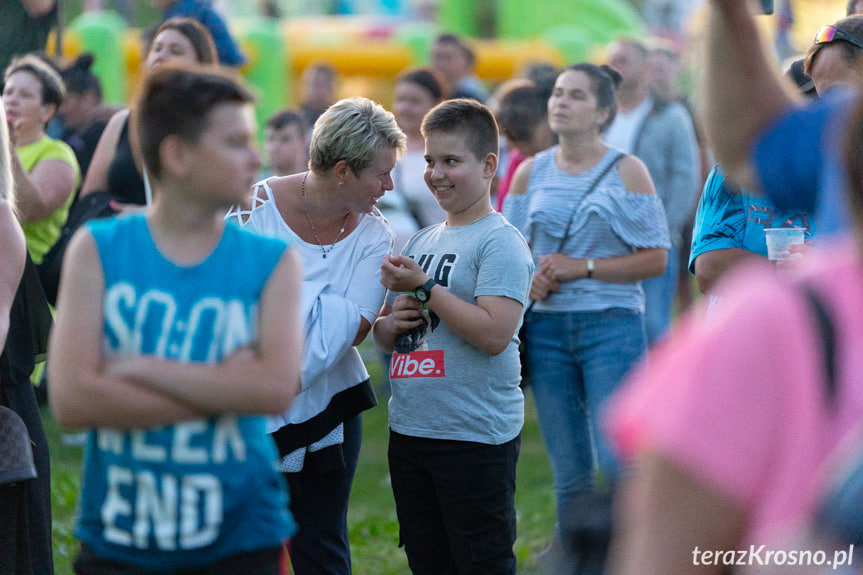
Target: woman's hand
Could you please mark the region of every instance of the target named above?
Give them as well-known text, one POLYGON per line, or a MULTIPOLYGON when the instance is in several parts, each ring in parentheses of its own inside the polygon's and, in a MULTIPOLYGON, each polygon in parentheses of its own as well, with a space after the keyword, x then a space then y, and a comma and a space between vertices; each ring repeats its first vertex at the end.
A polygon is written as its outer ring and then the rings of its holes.
POLYGON ((584 260, 575 259, 559 253, 553 253, 542 257, 539 261, 539 268, 541 273, 558 282, 575 279, 579 277, 575 269, 576 265, 584 260))
POLYGON ((15 130, 16 121, 11 118, 7 116, 5 119, 7 125, 7 129, 9 136, 10 146, 12 153, 15 153, 16 143, 16 128, 15 130))

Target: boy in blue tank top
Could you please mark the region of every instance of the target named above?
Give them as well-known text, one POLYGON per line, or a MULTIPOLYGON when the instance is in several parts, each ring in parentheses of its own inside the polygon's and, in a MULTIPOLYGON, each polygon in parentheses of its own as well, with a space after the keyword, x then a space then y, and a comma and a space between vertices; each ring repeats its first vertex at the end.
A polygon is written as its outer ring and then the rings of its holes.
POLYGON ((284 413, 298 390, 302 338, 298 307, 300 269, 292 250, 281 240, 260 238, 224 222, 224 212, 245 197, 260 168, 250 92, 222 72, 163 67, 148 77, 135 111, 141 151, 155 189, 154 204, 145 212, 91 223, 70 242, 51 340, 51 406, 57 420, 65 426, 89 428, 76 534, 83 544, 75 563, 76 573, 112 574, 173 573, 282 573, 284 542, 295 529, 286 507, 285 490, 273 466, 276 454, 262 415, 284 413))
POLYGON ((390 371, 392 394, 389 406, 389 466, 400 532, 412 573, 467 573, 514 574, 517 568, 513 547, 516 536, 515 479, 524 409, 517 335, 535 266, 523 236, 490 206, 490 188, 497 166, 498 128, 490 109, 473 100, 455 99, 436 106, 423 119, 422 132, 425 139, 425 183, 446 213, 446 222, 420 230, 408 241, 400 256, 386 256, 381 269, 382 282, 391 292, 374 328, 374 338, 380 350, 393 353, 390 371), (431 320, 425 339, 401 337, 422 323, 425 305, 431 320))

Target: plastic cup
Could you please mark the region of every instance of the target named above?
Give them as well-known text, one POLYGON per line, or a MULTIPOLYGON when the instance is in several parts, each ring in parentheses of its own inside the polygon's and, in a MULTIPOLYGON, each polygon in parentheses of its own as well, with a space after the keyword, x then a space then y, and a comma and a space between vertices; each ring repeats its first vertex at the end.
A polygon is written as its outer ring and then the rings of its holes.
POLYGON ((768 259, 771 261, 777 261, 791 259, 793 255, 789 250, 790 246, 804 244, 804 229, 800 227, 786 227, 782 228, 765 228, 766 241, 768 252, 768 259))

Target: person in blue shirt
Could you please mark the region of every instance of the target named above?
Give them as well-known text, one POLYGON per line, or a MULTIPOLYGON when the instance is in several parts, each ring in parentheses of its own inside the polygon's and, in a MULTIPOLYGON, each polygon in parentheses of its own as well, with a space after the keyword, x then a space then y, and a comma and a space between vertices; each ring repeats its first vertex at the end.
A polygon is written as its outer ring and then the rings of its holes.
POLYGON ((135 111, 142 155, 154 186, 154 203, 144 211, 89 223, 72 238, 67 254, 50 345, 51 408, 60 425, 89 429, 76 533, 82 544, 75 568, 77 573, 133 574, 142 572, 276 575, 283 572, 286 540, 297 528, 287 509, 285 485, 274 467, 276 450, 262 414, 279 414, 289 407, 298 391, 303 324, 299 317, 299 266, 294 247, 281 240, 259 236, 224 221, 227 209, 244 198, 260 167, 251 94, 224 72, 162 67, 148 75, 135 111))
POLYGON ((697 208, 688 270, 695 275, 701 293, 713 295, 716 282, 731 268, 745 260, 768 257, 764 229, 778 227, 804 227, 806 242, 812 240, 816 234, 812 213, 805 211, 781 211, 765 196, 737 189, 727 181, 718 164, 711 171, 707 179, 697 208))
MULTIPOLYGON (((705 95, 706 123, 716 156, 728 176, 746 188, 761 191, 779 208, 815 212, 821 239, 848 232, 851 220, 847 197, 847 183, 841 157, 848 119, 860 96, 859 87, 841 87, 830 90, 814 103, 801 104, 783 81, 764 49, 756 21, 751 13, 749 0, 713 0, 710 10, 705 95)), ((816 41, 820 59, 827 44, 849 42, 846 36, 820 32, 816 41)), ((810 63, 819 66, 819 60, 810 63)))
POLYGON ((197 20, 207 28, 212 36, 217 50, 219 63, 226 66, 239 67, 245 63, 246 59, 238 44, 232 36, 222 16, 217 13, 208 0, 156 0, 156 4, 162 12, 162 21, 175 17, 188 17, 197 20))

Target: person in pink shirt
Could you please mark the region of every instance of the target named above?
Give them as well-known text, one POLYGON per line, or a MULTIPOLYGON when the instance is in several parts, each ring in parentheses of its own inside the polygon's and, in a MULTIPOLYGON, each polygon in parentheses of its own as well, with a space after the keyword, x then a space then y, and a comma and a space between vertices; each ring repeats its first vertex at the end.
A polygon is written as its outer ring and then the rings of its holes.
POLYGON ((515 80, 503 86, 495 95, 497 101, 494 112, 500 128, 501 135, 505 137, 511 148, 507 168, 498 186, 495 204, 496 211, 502 212, 504 199, 508 193, 511 182, 517 168, 523 161, 557 142, 557 138, 548 124, 548 102, 557 74, 552 68, 549 73, 537 72, 534 79, 515 80))
POLYGON ((717 550, 725 558, 763 549, 759 556, 762 562, 767 551, 789 553, 788 544, 812 519, 824 493, 836 453, 845 438, 863 423, 863 386, 859 385, 863 356, 852 351, 863 347, 863 260, 860 253, 863 208, 863 105, 859 104, 848 124, 851 129, 847 155, 850 204, 857 223, 854 241, 836 245, 806 260, 798 270, 745 269, 722 280, 730 288, 721 308, 706 318, 692 313, 672 337, 613 399, 605 415, 606 430, 623 457, 634 465, 619 502, 610 574, 720 573, 729 566, 716 560, 717 550), (812 290, 826 307, 835 335, 835 396, 828 394, 825 349, 812 304, 804 297, 805 290, 812 290), (704 552, 709 550, 711 563, 705 560, 704 552))

